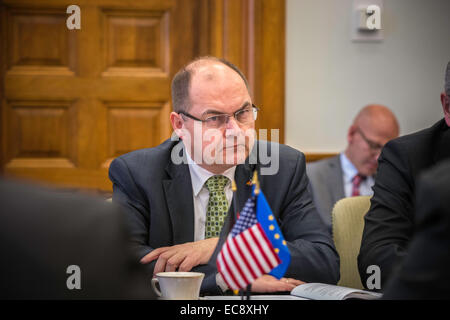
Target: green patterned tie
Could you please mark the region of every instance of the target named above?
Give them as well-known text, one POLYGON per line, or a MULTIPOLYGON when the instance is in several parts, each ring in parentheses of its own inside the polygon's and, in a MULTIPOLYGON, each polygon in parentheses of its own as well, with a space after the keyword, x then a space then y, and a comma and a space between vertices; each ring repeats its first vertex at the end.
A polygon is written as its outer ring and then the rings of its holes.
POLYGON ((228 203, 224 189, 229 180, 228 178, 222 175, 216 175, 209 178, 205 183, 205 185, 208 190, 210 194, 207 209, 206 218, 205 235, 205 239, 219 236, 222 227, 226 216, 228 211, 228 203))

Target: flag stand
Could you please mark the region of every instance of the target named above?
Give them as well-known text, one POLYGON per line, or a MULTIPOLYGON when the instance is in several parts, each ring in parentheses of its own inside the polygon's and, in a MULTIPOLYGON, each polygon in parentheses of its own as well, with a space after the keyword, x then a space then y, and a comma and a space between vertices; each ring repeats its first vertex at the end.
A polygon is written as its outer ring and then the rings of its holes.
POLYGON ((251 300, 251 284, 248 284, 245 290, 240 290, 241 301, 242 300, 251 300))

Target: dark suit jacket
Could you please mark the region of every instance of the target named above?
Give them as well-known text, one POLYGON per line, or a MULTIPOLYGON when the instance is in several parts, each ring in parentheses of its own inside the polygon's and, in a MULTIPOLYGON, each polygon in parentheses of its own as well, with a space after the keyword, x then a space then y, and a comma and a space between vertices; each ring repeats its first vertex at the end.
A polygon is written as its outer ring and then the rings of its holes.
POLYGON ((337 201, 345 197, 345 194, 343 180, 343 173, 340 159, 340 155, 338 155, 333 157, 310 163, 307 164, 307 174, 310 181, 310 191, 313 197, 314 203, 321 217, 331 232, 332 226, 332 220, 331 218, 332 210, 337 201))
POLYGON ((392 140, 386 144, 379 158, 379 164, 370 210, 366 215, 361 247, 358 259, 359 270, 362 282, 365 286, 367 277, 371 275, 366 273, 367 267, 371 265, 379 265, 381 272, 381 290, 392 271, 405 254, 405 250, 411 239, 414 219, 413 214, 416 179, 420 173, 443 159, 450 158, 450 130, 443 119, 430 128, 392 140))
POLYGON ((67 192, 51 190, 0 179, 0 299, 140 299, 154 298, 149 278, 133 258, 129 250, 126 231, 124 227, 123 216, 118 207, 104 201, 85 196, 68 194, 67 192), (79 265, 81 290, 69 290, 66 283, 68 278, 73 275, 73 271, 67 274, 67 268, 72 265, 79 265))
MULTIPOLYGON (((177 144, 182 142, 168 140, 156 148, 139 150, 119 157, 112 162, 110 168, 110 178, 114 185, 113 200, 123 206, 128 214, 128 222, 137 258, 141 258, 155 248, 194 241, 194 214, 192 186, 188 164, 174 164, 171 160, 171 152, 177 144)), ((274 175, 260 175, 261 187, 278 221, 292 255, 291 264, 286 275, 310 282, 336 283, 339 278, 339 259, 332 240, 316 211, 307 188, 308 180, 305 171, 305 159, 303 154, 287 146, 279 145, 279 172, 274 175)), ((252 165, 247 163, 236 166, 235 179, 238 189, 239 208, 243 207, 251 192, 251 187, 245 184, 252 178, 254 168, 261 169, 261 164, 252 165)), ((194 268, 195 271, 201 271, 206 273, 202 286, 202 293, 221 294, 215 280, 216 270, 215 260, 216 250, 209 264, 194 268)), ((229 229, 233 216, 233 202, 223 231, 229 229)), ((153 273, 155 261, 147 265, 149 274, 153 273)), ((266 146, 266 142, 258 142, 253 150, 266 146)), ((225 236, 222 232, 221 242, 225 236)), ((269 149, 274 145, 269 143, 269 149)))
POLYGON ((450 163, 448 160, 423 174, 419 180, 417 188, 416 207, 414 221, 415 226, 414 234, 400 269, 392 276, 385 289, 383 299, 450 299, 450 279, 449 275, 450 265, 450 163))

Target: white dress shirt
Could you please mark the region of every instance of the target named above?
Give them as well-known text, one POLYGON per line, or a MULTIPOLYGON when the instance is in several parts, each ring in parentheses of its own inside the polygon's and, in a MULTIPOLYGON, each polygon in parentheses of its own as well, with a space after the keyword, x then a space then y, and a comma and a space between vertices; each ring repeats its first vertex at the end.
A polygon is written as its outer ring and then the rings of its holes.
MULTIPOLYGON (((209 198, 209 192, 204 183, 211 177, 215 175, 194 162, 187 151, 186 155, 191 178, 193 194, 194 212, 194 241, 205 239, 205 231, 206 215, 209 198)), ((228 203, 228 209, 230 208, 232 200, 233 194, 231 186, 231 182, 234 178, 236 167, 235 165, 221 174, 229 178, 229 182, 225 185, 225 192, 228 203)))
MULTIPOLYGON (((356 168, 343 152, 340 155, 341 166, 343 173, 343 179, 345 196, 349 198, 352 194, 352 190, 353 186, 352 181, 354 177, 358 174, 358 170, 356 168)), ((363 181, 362 181, 359 187, 360 195, 368 196, 372 196, 373 194, 372 186, 374 185, 374 180, 373 176, 369 176, 363 181)))

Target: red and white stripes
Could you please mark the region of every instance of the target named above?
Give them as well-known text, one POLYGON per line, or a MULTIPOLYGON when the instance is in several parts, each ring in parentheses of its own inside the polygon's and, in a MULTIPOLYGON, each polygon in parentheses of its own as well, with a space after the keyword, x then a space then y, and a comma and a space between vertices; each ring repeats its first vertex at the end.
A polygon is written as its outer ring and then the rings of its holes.
POLYGON ((245 287, 253 282, 258 277, 269 272, 281 263, 281 261, 275 252, 271 243, 265 234, 259 223, 257 223, 234 237, 230 234, 224 244, 220 253, 218 254, 217 263, 218 270, 229 288, 233 290, 237 290, 245 287))

